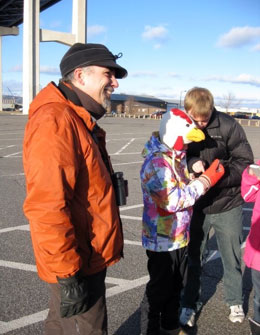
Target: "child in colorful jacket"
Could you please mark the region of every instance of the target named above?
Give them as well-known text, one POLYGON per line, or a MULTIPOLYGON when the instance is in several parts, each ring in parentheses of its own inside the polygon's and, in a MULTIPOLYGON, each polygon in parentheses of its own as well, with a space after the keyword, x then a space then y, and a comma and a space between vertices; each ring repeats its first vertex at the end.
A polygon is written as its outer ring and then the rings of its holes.
MULTIPOLYGON (((253 319, 249 318, 249 321, 252 335, 260 335, 260 175, 257 176, 253 170, 249 167, 245 169, 242 175, 241 189, 241 193, 243 198, 246 202, 254 202, 254 205, 251 222, 251 228, 249 234, 247 238, 245 250, 244 255, 244 260, 247 267, 251 268, 252 280, 254 291, 254 315, 253 319)), ((260 159, 257 163, 257 165, 260 165, 260 159)))
POLYGON ((159 133, 153 133, 151 138, 146 144, 143 152, 144 162, 140 173, 144 204, 143 217, 142 244, 148 257, 148 271, 150 276, 141 305, 141 334, 146 335, 170 334, 175 335, 187 334, 179 326, 178 314, 180 294, 184 284, 187 270, 187 247, 189 240, 189 227, 192 214, 192 207, 197 199, 201 196, 224 175, 224 168, 217 159, 199 178, 191 180, 186 163, 186 154, 187 144, 193 141, 197 142, 204 139, 204 133, 197 128, 195 124, 186 113, 175 108, 163 115, 160 125, 159 133))

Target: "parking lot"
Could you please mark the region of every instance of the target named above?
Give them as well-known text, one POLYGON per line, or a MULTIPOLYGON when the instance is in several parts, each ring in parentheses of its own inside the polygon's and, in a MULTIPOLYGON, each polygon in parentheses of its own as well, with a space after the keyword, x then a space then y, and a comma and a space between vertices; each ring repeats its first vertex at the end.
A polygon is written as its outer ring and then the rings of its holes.
MULTIPOLYGON (((48 296, 46 284, 39 279, 37 275, 31 243, 28 223, 23 214, 22 207, 25 194, 25 187, 22 160, 22 146, 24 127, 28 116, 0 114, 0 276, 1 280, 0 293, 0 334, 19 335, 42 335, 43 323, 48 311, 48 296)), ((146 267, 146 256, 141 244, 142 197, 139 178, 139 173, 142 162, 141 152, 146 141, 154 130, 158 130, 159 120, 151 119, 134 119, 107 117, 102 119, 98 123, 107 131, 107 146, 115 171, 123 171, 129 185, 129 196, 126 205, 121 207, 120 211, 123 224, 125 247, 124 252, 125 257, 119 263, 109 268, 106 282, 107 286, 107 299, 109 322, 109 335, 140 335, 139 314, 139 306, 148 277, 146 267)), ((208 335, 221 335, 225 334, 244 335, 250 334, 248 323, 246 319, 242 324, 233 324, 228 321, 229 308, 225 305, 223 297, 222 267, 213 234, 209 244, 209 256, 203 271, 203 296, 204 306, 197 322, 197 326, 189 330, 189 334, 208 335)), ((255 160, 260 159, 259 132, 259 127, 245 125, 244 127, 254 152, 255 160)), ((248 316, 252 316, 252 287, 249 272, 247 268, 244 272, 244 285, 245 301, 244 308, 248 316)), ((247 204, 244 208, 244 240, 249 230, 252 206, 247 204)))

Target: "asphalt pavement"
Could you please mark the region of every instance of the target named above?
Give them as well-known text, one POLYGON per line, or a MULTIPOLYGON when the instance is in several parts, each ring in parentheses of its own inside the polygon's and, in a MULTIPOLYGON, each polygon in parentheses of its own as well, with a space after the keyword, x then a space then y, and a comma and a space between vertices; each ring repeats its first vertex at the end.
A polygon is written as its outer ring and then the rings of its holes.
MULTIPOLYGON (((27 119, 26 115, 9 115, 0 113, 0 279, 0 334, 15 335, 41 335, 43 330, 43 323, 48 311, 48 293, 46 284, 39 279, 37 275, 30 237, 28 222, 23 214, 22 207, 25 195, 25 186, 22 162, 22 146, 24 129, 27 119)), ((142 162, 141 152, 144 144, 154 130, 158 130, 159 120, 105 117, 98 123, 107 131, 107 146, 115 171, 122 171, 129 184, 129 196, 126 205, 120 208, 123 225, 125 245, 124 252, 125 257, 117 264, 109 268, 106 282, 107 286, 107 300, 109 323, 109 335, 140 335, 140 312, 139 307, 147 280, 146 256, 141 244, 142 195, 140 185, 139 173, 142 162)), ((244 335, 250 334, 248 322, 246 319, 242 324, 232 324, 228 319, 229 310, 224 301, 223 292, 223 270, 216 243, 212 232, 208 247, 209 251, 208 260, 203 269, 202 290, 202 297, 204 306, 198 318, 196 327, 188 330, 189 334, 208 335, 221 335, 225 334, 244 335)), ((244 269, 243 275, 245 300, 244 307, 247 317, 252 315, 252 287, 249 269, 244 269)), ((260 159, 260 150, 259 141, 260 127, 246 126, 244 128, 254 152, 255 160, 260 159)), ((253 205, 244 204, 244 241, 248 233, 253 205)))

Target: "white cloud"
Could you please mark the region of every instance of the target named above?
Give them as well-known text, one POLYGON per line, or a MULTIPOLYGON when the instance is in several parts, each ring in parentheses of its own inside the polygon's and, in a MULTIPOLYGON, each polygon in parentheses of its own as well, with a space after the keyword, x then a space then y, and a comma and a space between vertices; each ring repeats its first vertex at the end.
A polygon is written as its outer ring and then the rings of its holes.
POLYGON ((158 77, 158 75, 156 73, 148 71, 139 71, 135 72, 129 72, 129 76, 134 77, 158 77))
POLYGON ((40 66, 40 72, 45 74, 60 75, 60 70, 58 68, 49 66, 40 66))
POLYGON ((252 51, 260 51, 260 43, 256 45, 252 48, 252 51))
POLYGON ((152 46, 156 49, 157 49, 161 48, 163 43, 165 43, 168 39, 169 38, 168 34, 168 30, 162 25, 151 27, 153 26, 145 26, 144 31, 142 34, 143 39, 146 40, 155 42, 156 43, 152 46))
POLYGON ((87 32, 88 38, 91 38, 106 32, 107 31, 106 27, 99 25, 92 25, 94 26, 90 26, 87 28, 87 32))
MULTIPOLYGON (((40 73, 56 75, 60 75, 60 70, 58 68, 49 66, 43 66, 45 65, 41 66, 40 67, 40 73)), ((13 72, 22 72, 23 70, 23 66, 20 64, 14 66, 8 71, 13 72)))
POLYGON ((161 44, 157 43, 158 44, 154 44, 153 48, 154 46, 154 49, 159 49, 163 46, 161 44))
POLYGON ((182 77, 178 74, 173 72, 168 73, 168 76, 174 78, 178 78, 182 77))
POLYGON ((241 74, 236 77, 220 76, 214 76, 206 78, 204 79, 207 81, 216 81, 227 82, 237 84, 242 84, 249 85, 257 87, 260 87, 260 78, 256 78, 251 75, 247 74, 241 74))
POLYGON ((244 27, 237 27, 233 28, 227 33, 222 35, 219 39, 217 43, 217 46, 221 47, 225 47, 229 48, 238 47, 255 42, 255 40, 260 40, 260 27, 250 27, 246 26, 244 27))

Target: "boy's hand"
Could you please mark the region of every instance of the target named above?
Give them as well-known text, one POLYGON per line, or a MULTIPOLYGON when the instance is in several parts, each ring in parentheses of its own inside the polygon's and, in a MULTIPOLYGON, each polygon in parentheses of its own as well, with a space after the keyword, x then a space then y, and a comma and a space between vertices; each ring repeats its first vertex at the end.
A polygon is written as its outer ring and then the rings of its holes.
POLYGON ((205 170, 205 166, 204 168, 205 163, 202 161, 200 160, 196 162, 192 165, 192 169, 196 174, 203 173, 205 170))
POLYGON ((224 174, 225 172, 224 166, 220 163, 219 159, 215 159, 213 162, 205 172, 198 178, 204 185, 206 189, 210 189, 209 188, 214 186, 224 174))

